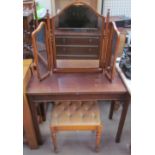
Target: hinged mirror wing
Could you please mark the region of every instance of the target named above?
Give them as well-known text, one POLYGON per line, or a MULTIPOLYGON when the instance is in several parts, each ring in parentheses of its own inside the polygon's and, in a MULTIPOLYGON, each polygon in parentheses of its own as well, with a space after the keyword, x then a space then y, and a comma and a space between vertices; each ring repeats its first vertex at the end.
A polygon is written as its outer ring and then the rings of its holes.
POLYGON ((116 26, 114 22, 110 22, 109 25, 108 43, 106 55, 105 68, 105 73, 109 80, 112 81, 114 77, 115 71, 115 65, 118 52, 118 49, 120 41, 120 32, 118 31, 116 26))
POLYGON ((48 33, 47 28, 45 22, 41 22, 35 30, 33 31, 32 36, 32 43, 34 55, 34 63, 37 73, 38 78, 40 81, 46 78, 50 73, 50 53, 49 48, 48 33))

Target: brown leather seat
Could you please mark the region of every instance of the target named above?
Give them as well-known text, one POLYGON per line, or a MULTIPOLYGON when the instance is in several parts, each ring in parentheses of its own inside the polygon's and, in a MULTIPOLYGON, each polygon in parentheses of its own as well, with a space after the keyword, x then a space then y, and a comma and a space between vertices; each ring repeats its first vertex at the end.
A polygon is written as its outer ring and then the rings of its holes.
POLYGON ((51 133, 54 146, 54 151, 57 151, 56 138, 56 132, 59 131, 81 130, 95 130, 97 134, 96 141, 96 149, 97 151, 100 143, 102 128, 100 116, 100 113, 98 103, 95 101, 58 101, 60 102, 56 102, 52 111, 52 120, 50 128, 51 128, 51 133))

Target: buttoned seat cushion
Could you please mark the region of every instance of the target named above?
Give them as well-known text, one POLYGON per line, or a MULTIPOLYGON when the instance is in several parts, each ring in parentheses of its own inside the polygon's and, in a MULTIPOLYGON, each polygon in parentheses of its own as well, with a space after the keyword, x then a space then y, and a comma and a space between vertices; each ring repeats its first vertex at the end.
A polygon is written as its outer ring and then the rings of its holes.
POLYGON ((99 106, 97 102, 95 101, 59 101, 58 103, 57 101, 53 108, 52 113, 52 118, 51 125, 52 127, 69 126, 97 126, 101 125, 100 114, 99 110, 99 106))

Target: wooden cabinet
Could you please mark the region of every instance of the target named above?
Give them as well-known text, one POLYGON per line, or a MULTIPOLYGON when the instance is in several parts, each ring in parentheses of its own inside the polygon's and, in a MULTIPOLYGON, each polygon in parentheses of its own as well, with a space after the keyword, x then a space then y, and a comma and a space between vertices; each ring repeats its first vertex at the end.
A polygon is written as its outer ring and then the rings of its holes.
POLYGON ((28 59, 23 61, 23 124, 25 136, 27 142, 31 149, 34 149, 38 147, 37 137, 36 137, 34 124, 33 123, 31 111, 28 101, 27 94, 26 96, 27 87, 29 83, 29 81, 31 78, 31 74, 30 65, 32 64, 32 60, 30 59, 28 59))

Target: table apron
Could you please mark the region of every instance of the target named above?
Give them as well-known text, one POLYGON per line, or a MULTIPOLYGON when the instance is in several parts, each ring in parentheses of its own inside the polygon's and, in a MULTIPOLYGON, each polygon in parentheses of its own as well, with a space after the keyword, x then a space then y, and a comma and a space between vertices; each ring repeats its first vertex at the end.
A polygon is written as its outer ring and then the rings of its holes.
POLYGON ((107 93, 109 94, 58 94, 52 95, 54 94, 50 95, 29 95, 28 93, 28 97, 31 102, 47 102, 59 100, 126 100, 128 95, 129 94, 124 93, 118 94, 113 94, 107 93))

